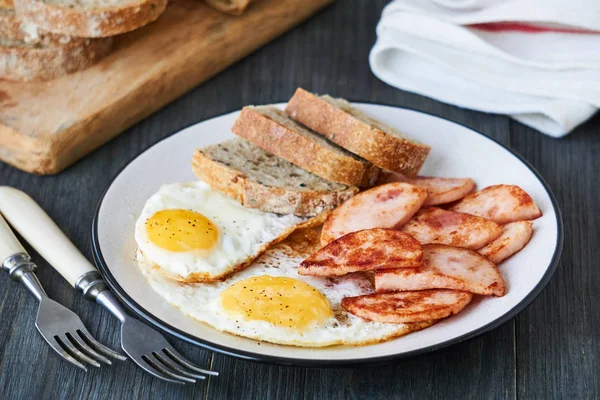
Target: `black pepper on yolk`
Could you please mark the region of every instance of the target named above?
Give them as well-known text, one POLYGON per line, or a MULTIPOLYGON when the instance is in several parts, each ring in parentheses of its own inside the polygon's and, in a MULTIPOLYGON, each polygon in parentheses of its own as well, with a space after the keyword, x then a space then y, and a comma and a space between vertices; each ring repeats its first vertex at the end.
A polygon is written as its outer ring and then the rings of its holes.
POLYGON ((220 294, 222 308, 229 314, 232 314, 245 320, 258 320, 265 321, 277 326, 294 329, 301 332, 316 324, 320 323, 334 316, 333 312, 326 298, 316 289, 303 281, 286 277, 275 277, 267 275, 263 275, 245 279, 231 286, 220 294))
POLYGON ((183 252, 193 250, 207 250, 213 247, 218 241, 218 229, 208 218, 201 214, 190 210, 180 209, 168 209, 155 212, 146 222, 146 230, 149 240, 156 245, 166 250, 174 252, 183 252))

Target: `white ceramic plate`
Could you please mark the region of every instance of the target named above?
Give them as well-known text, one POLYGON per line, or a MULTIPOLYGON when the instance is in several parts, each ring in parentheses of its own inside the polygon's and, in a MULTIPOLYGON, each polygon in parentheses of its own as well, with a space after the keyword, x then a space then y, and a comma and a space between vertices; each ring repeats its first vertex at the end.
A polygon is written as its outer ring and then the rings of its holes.
POLYGON ((533 301, 546 285, 557 265, 562 247, 562 224, 556 201, 541 177, 521 158, 493 140, 465 127, 438 117, 411 110, 372 104, 355 104, 363 111, 403 131, 410 136, 432 146, 432 151, 420 174, 453 177, 472 177, 480 188, 494 184, 503 183, 520 185, 532 196, 544 215, 534 222, 535 232, 530 244, 522 251, 499 266, 508 286, 507 296, 499 298, 477 297, 464 311, 429 328, 385 343, 361 347, 299 348, 268 344, 223 333, 187 317, 156 294, 145 281, 135 262, 134 224, 146 200, 165 183, 190 181, 195 179, 190 167, 190 161, 195 148, 219 142, 233 137, 229 130, 239 112, 227 114, 192 126, 159 142, 132 161, 113 181, 100 201, 92 229, 95 258, 99 268, 112 290, 135 312, 145 320, 183 339, 215 351, 248 359, 293 365, 326 366, 384 361, 444 347, 490 330, 509 320, 533 301))

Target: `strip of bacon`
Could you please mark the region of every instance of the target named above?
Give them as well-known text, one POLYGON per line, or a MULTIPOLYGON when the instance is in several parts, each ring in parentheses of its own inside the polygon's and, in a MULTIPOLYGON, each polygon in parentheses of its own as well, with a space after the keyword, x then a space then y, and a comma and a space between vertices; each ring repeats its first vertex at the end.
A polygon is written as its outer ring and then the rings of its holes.
POLYGON ((372 321, 388 323, 407 323, 425 321, 443 318, 459 312, 472 300, 472 294, 467 292, 441 289, 439 290, 429 290, 392 293, 379 293, 354 297, 347 297, 342 300, 341 305, 347 311, 361 318, 372 321))
POLYGON ((422 265, 423 253, 421 246, 417 240, 406 234, 396 230, 377 228, 349 233, 335 240, 309 257, 300 264, 297 272, 301 275, 330 276, 337 276, 359 271, 370 271, 383 268, 397 268, 418 267, 422 265))
POLYGON ((401 228, 402 231, 414 237, 422 244, 434 243, 466 248, 473 249, 479 249, 500 236, 502 232, 501 227, 494 222, 484 218, 468 214, 449 211, 434 207, 430 207, 419 211, 416 215, 401 228))
POLYGON ((450 203, 458 200, 464 197, 473 191, 475 187, 475 182, 470 178, 445 178, 421 176, 413 178, 407 177, 401 174, 394 172, 385 171, 380 174, 379 183, 383 184, 393 182, 405 182, 424 189, 427 193, 427 198, 422 206, 430 206, 450 203))
POLYGON ((502 235, 484 247, 479 250, 479 253, 495 263, 498 264, 518 252, 526 246, 530 240, 533 234, 533 225, 531 221, 519 221, 515 222, 509 223, 502 227, 503 232, 502 235))
POLYGON ((542 213, 533 200, 530 195, 518 186, 514 185, 493 185, 485 188, 481 191, 470 194, 448 209, 453 211, 476 215, 489 219, 501 225, 511 222, 523 220, 531 220, 541 217, 542 213))
POLYGON ((343 235, 360 230, 376 228, 396 228, 402 225, 412 217, 419 209, 427 197, 427 193, 422 189, 409 184, 396 182, 378 186, 358 194, 348 200, 331 212, 323 226, 321 237, 321 245, 324 246, 343 235))
POLYGON ((471 292, 476 294, 502 296, 506 293, 506 284, 495 264, 486 258, 471 250, 441 245, 432 244, 423 246, 424 256, 423 268, 415 268, 391 269, 377 271, 375 277, 376 292, 409 291, 429 289, 453 289, 471 292))

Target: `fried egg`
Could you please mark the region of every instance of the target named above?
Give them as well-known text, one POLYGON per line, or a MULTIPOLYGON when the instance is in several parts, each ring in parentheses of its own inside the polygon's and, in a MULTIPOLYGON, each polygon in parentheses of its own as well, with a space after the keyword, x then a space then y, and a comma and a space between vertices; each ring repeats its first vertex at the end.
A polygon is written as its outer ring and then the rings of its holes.
POLYGON ((244 207, 232 199, 214 190, 204 182, 197 181, 190 183, 178 183, 165 185, 147 201, 136 223, 135 238, 139 250, 147 261, 159 271, 172 279, 185 282, 195 282, 215 280, 244 267, 273 243, 286 237, 308 219, 292 215, 281 215, 244 207))
POLYGON ((355 273, 335 278, 298 275, 297 268, 300 262, 319 247, 319 232, 313 229, 306 229, 297 232, 285 241, 274 246, 267 251, 249 267, 220 282, 181 284, 167 278, 152 268, 152 264, 145 259, 143 254, 138 254, 138 263, 143 274, 153 289, 169 303, 188 316, 222 331, 245 337, 279 344, 309 347, 319 347, 342 344, 351 345, 360 345, 380 342, 431 326, 432 322, 405 324, 393 324, 367 321, 346 312, 341 306, 341 300, 345 297, 357 296, 375 292, 373 284, 365 274, 355 273))

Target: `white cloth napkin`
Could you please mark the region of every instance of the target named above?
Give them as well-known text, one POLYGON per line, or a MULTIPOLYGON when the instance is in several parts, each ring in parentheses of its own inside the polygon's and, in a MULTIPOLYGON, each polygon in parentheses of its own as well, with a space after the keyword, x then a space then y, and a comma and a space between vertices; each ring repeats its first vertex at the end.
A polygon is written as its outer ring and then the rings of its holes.
POLYGON ((462 107, 493 113, 507 114, 519 121, 553 137, 561 137, 592 116, 600 107, 600 0, 394 0, 385 8, 377 28, 378 39, 370 54, 371 69, 378 78, 393 86, 462 107))

